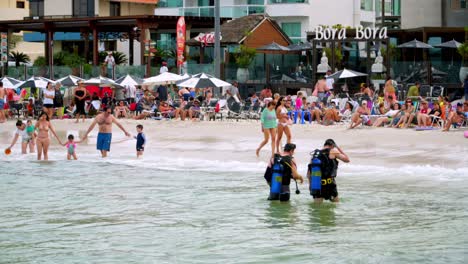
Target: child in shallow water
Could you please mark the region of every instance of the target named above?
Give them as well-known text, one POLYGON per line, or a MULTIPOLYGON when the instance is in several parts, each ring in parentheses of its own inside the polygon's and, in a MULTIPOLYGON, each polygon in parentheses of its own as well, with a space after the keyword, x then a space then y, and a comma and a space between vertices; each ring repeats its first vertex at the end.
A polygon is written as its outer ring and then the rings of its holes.
POLYGON ((73 156, 74 160, 77 160, 76 151, 75 153, 76 145, 77 143, 81 143, 81 141, 74 141, 74 137, 72 134, 68 135, 68 141, 62 145, 65 146, 67 149, 67 159, 70 160, 71 160, 71 156, 72 158, 73 156))
POLYGON ((26 131, 29 136, 30 139, 29 140, 30 153, 34 153, 35 151, 35 143, 36 137, 35 128, 33 124, 32 125, 32 120, 28 120, 27 123, 26 131))

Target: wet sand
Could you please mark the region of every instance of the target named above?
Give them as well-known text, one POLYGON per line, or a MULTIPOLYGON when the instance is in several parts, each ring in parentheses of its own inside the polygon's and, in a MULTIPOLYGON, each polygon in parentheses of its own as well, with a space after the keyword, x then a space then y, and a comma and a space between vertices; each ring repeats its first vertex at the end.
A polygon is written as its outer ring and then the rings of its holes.
MULTIPOLYGON (((314 124, 292 125, 293 143, 297 143, 296 158, 299 163, 307 163, 310 157, 308 153, 321 146, 327 138, 333 138, 336 142, 350 157, 354 164, 360 164, 396 167, 404 165, 428 165, 452 168, 468 165, 468 139, 463 137, 463 130, 456 130, 448 132, 434 131, 416 131, 412 129, 400 129, 361 127, 349 131, 345 125, 338 125, 326 127, 314 124)), ((147 157, 154 155, 160 157, 173 158, 202 159, 215 162, 226 160, 242 162, 267 162, 270 151, 270 144, 266 145, 262 150, 259 159, 255 155, 255 151, 263 136, 260 130, 260 121, 223 121, 211 122, 136 120, 119 120, 130 133, 136 134, 135 125, 143 124, 148 143, 145 153, 147 157)), ((93 120, 89 119, 84 123, 75 124, 73 120, 53 120, 53 124, 62 141, 66 141, 66 134, 77 130, 82 136, 93 120)), ((114 134, 111 155, 126 153, 133 156, 135 142, 131 139, 126 139, 118 127, 114 126, 113 130, 114 134)), ((15 129, 13 120, 0 125, 0 146, 5 147, 10 143, 15 129)), ((80 153, 95 153, 95 138, 97 131, 97 126, 90 136, 89 140, 79 146, 80 153)), ((61 147, 53 139, 52 153, 61 147)), ((7 158, 3 153, 0 159, 7 158)), ((15 147, 19 152, 19 143, 15 147)), ((283 145, 286 137, 283 136, 283 145)))

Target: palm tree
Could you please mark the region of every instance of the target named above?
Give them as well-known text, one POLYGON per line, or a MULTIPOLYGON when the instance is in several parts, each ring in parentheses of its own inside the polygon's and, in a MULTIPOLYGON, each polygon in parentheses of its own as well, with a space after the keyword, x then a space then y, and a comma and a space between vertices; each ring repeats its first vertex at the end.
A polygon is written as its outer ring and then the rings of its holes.
POLYGON ((14 59, 16 66, 16 67, 20 66, 20 63, 29 63, 30 61, 30 57, 26 54, 22 52, 18 52, 12 51, 10 54, 10 56, 14 59))

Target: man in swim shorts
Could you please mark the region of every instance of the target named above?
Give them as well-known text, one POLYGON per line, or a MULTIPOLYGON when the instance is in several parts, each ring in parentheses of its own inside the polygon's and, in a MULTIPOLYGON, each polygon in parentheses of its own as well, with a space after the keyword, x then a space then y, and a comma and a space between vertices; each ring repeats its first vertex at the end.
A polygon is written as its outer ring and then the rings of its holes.
POLYGON ((94 129, 95 125, 98 124, 99 130, 97 141, 97 149, 100 151, 103 158, 107 157, 107 152, 109 152, 112 138, 112 124, 114 123, 124 132, 127 137, 131 135, 125 129, 117 120, 112 114, 112 109, 105 106, 103 108, 103 112, 96 116, 96 117, 84 136, 82 140, 85 140, 90 132, 94 129))
POLYGON ((6 92, 4 87, 3 89, 3 82, 0 81, 0 123, 2 123, 6 121, 6 118, 4 112, 4 108, 5 100, 4 102, 5 92, 6 92))

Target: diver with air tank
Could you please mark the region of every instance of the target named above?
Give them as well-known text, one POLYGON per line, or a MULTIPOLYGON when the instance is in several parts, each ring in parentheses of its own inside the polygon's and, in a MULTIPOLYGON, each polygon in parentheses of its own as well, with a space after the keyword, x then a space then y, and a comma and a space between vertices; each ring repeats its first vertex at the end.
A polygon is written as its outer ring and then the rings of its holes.
MULTIPOLYGON (((310 194, 313 198, 314 202, 321 203, 324 199, 333 202, 339 202, 337 187, 335 179, 337 175, 339 160, 346 163, 351 162, 349 158, 340 147, 337 146, 333 139, 327 139, 322 149, 317 149, 311 153, 311 159, 307 171, 307 177, 309 181, 309 188, 310 194)), ((284 146, 284 152, 281 154, 277 154, 271 159, 266 171, 264 177, 270 187, 270 192, 268 200, 278 200, 282 202, 289 201, 290 197, 290 186, 291 179, 295 181, 296 187, 296 194, 300 193, 297 185, 297 181, 303 184, 303 177, 297 171, 297 166, 293 156, 296 146, 295 144, 289 143, 284 146)))

